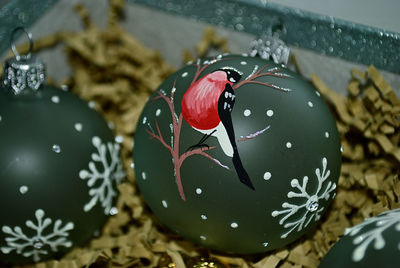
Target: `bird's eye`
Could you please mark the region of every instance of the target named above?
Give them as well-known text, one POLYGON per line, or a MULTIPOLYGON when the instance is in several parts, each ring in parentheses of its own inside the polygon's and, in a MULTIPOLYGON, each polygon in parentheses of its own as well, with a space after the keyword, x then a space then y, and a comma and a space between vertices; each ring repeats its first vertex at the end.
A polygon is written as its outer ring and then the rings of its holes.
POLYGON ((230 79, 229 77, 229 81, 233 83, 237 82, 236 81, 235 79, 231 77, 230 79))

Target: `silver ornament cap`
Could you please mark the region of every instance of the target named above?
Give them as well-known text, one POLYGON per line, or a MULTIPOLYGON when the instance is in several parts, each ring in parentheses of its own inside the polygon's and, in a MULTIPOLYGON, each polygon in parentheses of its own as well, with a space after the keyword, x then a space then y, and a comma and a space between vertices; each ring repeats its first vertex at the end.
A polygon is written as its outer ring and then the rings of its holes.
POLYGON ((284 41, 279 38, 280 33, 286 34, 286 30, 282 23, 274 24, 274 27, 270 26, 265 34, 257 38, 250 43, 250 55, 254 57, 254 56, 258 56, 264 59, 271 60, 277 64, 282 64, 287 65, 289 59, 290 53, 290 49, 284 41), (279 28, 279 31, 276 29, 279 28))
POLYGON ((38 90, 45 81, 46 74, 45 73, 45 64, 38 59, 31 56, 31 54, 33 47, 32 35, 26 31, 23 27, 18 27, 13 30, 11 37, 11 47, 15 57, 9 59, 5 61, 4 71, 1 82, 4 87, 12 92, 13 94, 18 95, 38 90), (14 43, 14 37, 17 32, 22 30, 26 34, 29 40, 30 45, 28 53, 24 55, 20 55, 17 50, 14 43))

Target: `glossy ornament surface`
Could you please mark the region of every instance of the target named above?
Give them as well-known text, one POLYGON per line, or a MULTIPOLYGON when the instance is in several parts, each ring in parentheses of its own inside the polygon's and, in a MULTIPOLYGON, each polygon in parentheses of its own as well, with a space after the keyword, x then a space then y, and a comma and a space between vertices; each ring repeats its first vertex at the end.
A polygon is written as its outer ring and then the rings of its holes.
POLYGON ((333 246, 320 264, 320 268, 337 267, 397 267, 400 261, 400 209, 394 209, 396 210, 386 211, 375 217, 365 219, 362 223, 346 229, 345 235, 333 246))
POLYGON ((72 94, 57 88, 43 84, 45 74, 39 65, 32 65, 29 59, 8 61, 0 90, 0 202, 3 206, 0 219, 0 262, 15 263, 36 262, 60 257, 75 246, 84 245, 95 233, 100 231, 111 212, 115 213, 114 203, 118 194, 117 185, 124 177, 119 155, 119 145, 114 142, 114 136, 103 118, 85 102, 72 94))
POLYGON ((214 58, 189 63, 163 82, 147 103, 138 122, 133 153, 137 181, 144 198, 157 217, 165 224, 184 237, 207 247, 227 252, 250 254, 279 248, 295 240, 312 228, 321 217, 334 196, 341 163, 340 142, 335 123, 326 104, 314 87, 297 74, 269 61, 245 55, 221 55, 214 58))

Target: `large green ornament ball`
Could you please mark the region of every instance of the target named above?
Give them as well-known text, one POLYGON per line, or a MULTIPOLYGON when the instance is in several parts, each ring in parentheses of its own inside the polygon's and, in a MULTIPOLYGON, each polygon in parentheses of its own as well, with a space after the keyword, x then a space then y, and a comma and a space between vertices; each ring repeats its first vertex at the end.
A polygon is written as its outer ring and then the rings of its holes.
POLYGON ((363 267, 361 268, 390 267, 398 267, 400 262, 400 209, 394 209, 396 210, 386 211, 375 217, 366 219, 361 223, 350 228, 346 229, 345 235, 334 245, 322 261, 320 267, 325 268, 335 267, 352 268, 363 267))
POLYGON ((267 251, 282 247, 300 237, 315 226, 333 199, 341 165, 340 141, 334 120, 319 92, 299 75, 269 61, 244 55, 225 55, 188 64, 164 81, 147 103, 140 117, 135 135, 134 156, 136 178, 144 198, 157 217, 170 228, 186 238, 210 248, 232 253, 250 254, 267 251))
POLYGON ((75 246, 81 245, 88 241, 95 233, 100 231, 107 218, 117 210, 113 208, 118 192, 116 186, 123 179, 124 175, 119 157, 119 145, 114 142, 114 136, 103 118, 85 102, 72 94, 53 87, 44 85, 36 91, 26 91, 19 95, 15 95, 8 89, 0 86, 0 202, 3 206, 0 219, 0 262, 20 263, 41 261, 60 257, 75 246))

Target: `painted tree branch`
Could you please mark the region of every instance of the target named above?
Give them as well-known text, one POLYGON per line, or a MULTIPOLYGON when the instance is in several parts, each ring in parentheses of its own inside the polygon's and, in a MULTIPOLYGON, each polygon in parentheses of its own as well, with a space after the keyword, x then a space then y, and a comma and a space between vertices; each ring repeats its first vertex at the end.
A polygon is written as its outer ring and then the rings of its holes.
POLYGON ((196 67, 196 72, 191 82, 191 85, 198 80, 200 74, 206 69, 214 63, 217 62, 226 61, 232 58, 222 58, 222 55, 218 55, 210 60, 207 60, 203 62, 203 67, 201 64, 201 60, 199 59, 193 64, 192 65, 196 67))
POLYGON ((260 135, 261 134, 262 134, 271 127, 270 126, 269 124, 268 126, 263 129, 260 130, 245 136, 246 137, 241 136, 241 138, 236 142, 241 142, 253 139, 260 135))
POLYGON ((245 79, 234 85, 233 86, 234 90, 246 84, 258 84, 272 88, 285 92, 287 92, 291 91, 291 89, 282 87, 274 84, 273 83, 263 82, 255 80, 256 79, 265 76, 269 76, 281 78, 291 78, 291 76, 287 74, 283 73, 280 73, 280 68, 276 67, 269 68, 268 70, 264 71, 265 70, 267 66, 263 66, 258 70, 259 66, 255 65, 253 72, 245 79))
MULTIPOLYGON (((157 121, 155 122, 156 128, 156 133, 152 130, 146 130, 150 137, 150 138, 154 138, 160 142, 163 146, 169 150, 173 159, 174 171, 178 188, 179 193, 182 199, 186 202, 186 199, 183 187, 181 175, 181 166, 185 160, 189 157, 197 154, 207 158, 211 160, 218 165, 224 168, 229 169, 228 167, 224 165, 218 160, 209 155, 204 151, 212 150, 216 146, 210 147, 199 148, 182 153, 180 151, 179 146, 180 136, 182 125, 183 117, 181 112, 178 117, 175 112, 174 103, 174 97, 176 81, 175 79, 171 93, 169 98, 164 94, 162 92, 158 92, 158 96, 152 99, 154 100, 163 99, 168 105, 171 114, 172 124, 172 132, 173 144, 169 145, 165 140, 162 134, 157 121)), ((197 72, 201 72, 203 68, 199 68, 197 72)))

